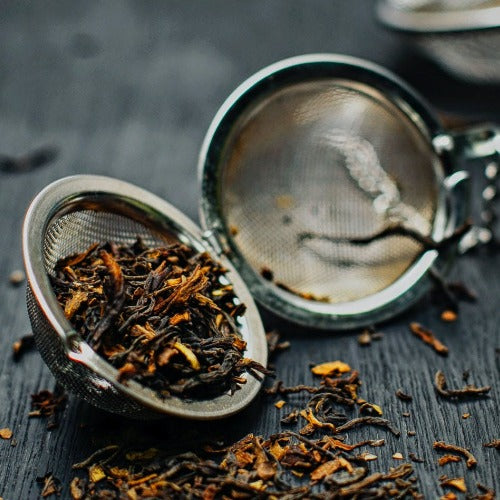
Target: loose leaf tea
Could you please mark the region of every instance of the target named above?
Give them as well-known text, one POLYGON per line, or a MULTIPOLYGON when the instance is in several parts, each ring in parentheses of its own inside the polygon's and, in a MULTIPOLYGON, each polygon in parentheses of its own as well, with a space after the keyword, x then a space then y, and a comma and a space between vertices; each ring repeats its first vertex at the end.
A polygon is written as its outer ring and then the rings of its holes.
POLYGON ((446 443, 442 441, 437 441, 433 443, 434 449, 445 451, 449 451, 459 453, 463 455, 467 459, 466 464, 469 469, 477 465, 477 461, 473 454, 467 449, 456 445, 446 443))
POLYGON ((246 372, 258 377, 269 372, 258 363, 243 356, 247 346, 239 332, 238 321, 245 311, 245 305, 240 302, 225 277, 227 270, 205 253, 198 253, 186 245, 174 244, 167 247, 149 248, 138 238, 133 245, 118 245, 112 242, 101 244, 95 243, 82 253, 58 261, 52 283, 59 302, 76 330, 97 352, 118 369, 120 381, 134 380, 156 391, 160 397, 207 398, 235 392, 246 380, 241 376, 246 372))
POLYGON ((404 393, 401 389, 397 389, 395 393, 396 396, 401 400, 407 402, 409 402, 413 400, 413 398, 411 395, 404 393))
POLYGON ((468 287, 462 282, 457 281, 455 282, 448 282, 447 285, 448 289, 455 295, 457 299, 470 302, 476 302, 478 299, 477 293, 475 291, 468 287))
POLYGON ((295 289, 281 282, 276 281, 275 284, 277 287, 287 292, 298 296, 304 299, 317 302, 322 302, 326 303, 331 302, 331 298, 328 296, 319 296, 310 292, 302 292, 295 289))
POLYGON ((480 397, 486 397, 491 389, 491 386, 477 387, 473 385, 467 385, 460 389, 447 389, 447 382, 444 374, 442 371, 438 370, 435 375, 435 388, 438 393, 441 397, 448 398, 459 398, 480 397))
POLYGON ((477 301, 477 295, 474 291, 470 289, 462 282, 447 282, 443 275, 434 267, 429 268, 429 276, 433 279, 434 283, 433 297, 435 301, 443 302, 448 311, 448 317, 459 316, 457 316, 460 301, 475 302, 477 301), (449 313, 453 314, 450 316, 449 313))
POLYGON ((59 495, 61 488, 60 484, 60 480, 54 477, 51 473, 47 473, 45 476, 37 478, 37 482, 42 485, 42 489, 40 493, 41 497, 44 498, 48 497, 52 495, 59 495))
POLYGON ((16 157, 7 155, 0 155, 0 171, 16 173, 32 171, 54 161, 57 157, 59 153, 58 149, 52 146, 46 146, 30 152, 24 155, 16 157))
POLYGON ((425 461, 425 460, 417 456, 415 453, 411 452, 409 453, 409 457, 413 462, 418 463, 424 463, 425 461))
POLYGON ((445 322, 453 322, 457 320, 458 316, 456 312, 452 310, 444 310, 441 314, 440 318, 445 322))
POLYGON ((412 322, 409 326, 411 332, 417 337, 425 343, 431 346, 438 353, 444 356, 448 356, 448 348, 440 341, 435 336, 433 332, 425 328, 418 323, 412 322))
POLYGON ((452 492, 447 492, 447 493, 441 496, 439 500, 458 500, 458 498, 456 494, 452 492))
POLYGON ((463 477, 455 478, 449 478, 446 476, 441 476, 440 481, 440 486, 443 487, 452 487, 461 492, 462 492, 466 493, 467 489, 464 478, 463 477))
POLYGON ((9 278, 9 283, 14 286, 18 286, 24 282, 26 278, 25 273, 21 270, 15 270, 10 273, 9 278))
POLYGON ((495 439, 490 442, 486 443, 483 445, 484 447, 495 448, 495 449, 500 450, 500 439, 495 439))
POLYGON ((477 487, 482 492, 470 497, 471 500, 495 500, 496 496, 495 490, 492 489, 479 483, 477 483, 477 487))
POLYGON ((28 417, 36 417, 47 418, 47 429, 51 430, 58 427, 59 423, 59 417, 65 407, 67 399, 67 395, 61 386, 56 385, 54 392, 47 390, 43 390, 36 394, 31 395, 31 410, 28 417))
POLYGON ((15 361, 19 361, 23 355, 25 353, 35 348, 35 343, 33 334, 28 334, 15 341, 12 346, 13 358, 15 361))
POLYGON ((451 462, 459 462, 463 459, 460 456, 451 454, 448 454, 443 456, 438 459, 438 465, 443 466, 451 462))
POLYGON ((139 461, 129 452, 110 447, 98 451, 75 467, 86 470, 87 478, 75 476, 70 484, 70 493, 73 500, 119 498, 141 499, 146 498, 171 499, 200 498, 204 500, 238 498, 286 499, 339 498, 356 498, 361 499, 394 497, 419 499, 423 498, 417 489, 411 464, 404 463, 385 472, 368 473, 365 460, 337 447, 338 441, 326 435, 312 440, 293 432, 281 432, 266 438, 249 434, 235 443, 221 450, 222 456, 212 449, 203 454, 190 452, 169 456, 161 452, 139 461))
MULTIPOLYGON (((361 417, 351 419, 339 412, 338 404, 354 412, 363 404, 357 394, 361 384, 358 372, 338 373, 344 370, 326 370, 317 386, 304 385, 287 388, 280 382, 267 391, 273 395, 304 393, 309 397, 304 407, 295 410, 286 425, 300 425, 302 419, 308 424, 297 432, 288 430, 265 436, 250 434, 231 444, 202 444, 197 450, 174 454, 160 449, 129 450, 113 444, 101 449, 72 467, 81 471, 69 484, 72 500, 122 498, 138 500, 143 498, 174 499, 197 498, 205 500, 253 499, 298 500, 355 498, 362 500, 381 498, 423 498, 418 490, 411 463, 402 463, 386 471, 370 471, 369 466, 377 464, 377 455, 361 449, 367 446, 376 447, 385 446, 385 439, 370 439, 348 444, 345 436, 338 434, 354 427, 375 424, 390 428, 387 420, 377 417, 361 417)), ((346 367, 345 363, 337 361, 337 366, 346 367)))
POLYGON ((290 345, 290 341, 281 341, 281 335, 277 330, 273 330, 266 333, 266 338, 268 349, 268 355, 271 360, 274 356, 283 351, 289 349, 290 345))
POLYGON ((364 329, 358 336, 357 341, 358 339, 358 344, 361 346, 366 346, 370 345, 372 341, 371 334, 370 330, 366 329, 364 329))
POLYGON ((384 335, 382 332, 378 332, 372 327, 368 327, 363 330, 357 337, 358 344, 361 346, 369 346, 373 340, 377 341, 382 339, 384 335))
POLYGON ((396 436, 400 436, 400 431, 388 420, 383 418, 377 417, 359 417, 351 420, 342 425, 337 427, 336 432, 343 432, 351 429, 358 426, 365 425, 372 425, 377 426, 384 427, 396 436))
POLYGON ((338 360, 315 365, 310 369, 314 375, 322 377, 319 386, 311 386, 303 384, 288 387, 284 386, 283 382, 279 381, 265 391, 269 395, 287 395, 301 393, 308 393, 312 395, 307 402, 305 408, 294 410, 281 419, 281 423, 287 425, 296 423, 301 416, 307 423, 300 431, 300 435, 309 435, 321 429, 332 434, 338 434, 360 426, 376 426, 383 427, 396 436, 400 436, 400 431, 394 426, 390 420, 373 415, 357 417, 350 419, 346 414, 338 412, 338 405, 342 405, 348 409, 359 407, 359 413, 371 412, 378 415, 382 415, 382 410, 378 405, 367 402, 363 399, 358 397, 358 390, 361 384, 358 371, 352 369, 344 362, 338 360), (350 372, 349 376, 340 376, 350 372))
POLYGON ((310 292, 303 292, 296 290, 289 286, 281 282, 275 280, 274 272, 270 268, 266 267, 262 267, 260 271, 260 275, 266 280, 272 282, 279 288, 293 294, 308 300, 320 302, 330 302, 330 297, 326 296, 318 296, 310 292))
POLYGON ((332 375, 336 373, 346 373, 351 371, 350 366, 342 361, 338 360, 324 363, 316 365, 311 368, 311 372, 315 375, 323 376, 327 376, 332 375))
POLYGON ((445 249, 457 243, 462 237, 466 233, 471 229, 472 225, 471 219, 467 219, 465 223, 455 229, 452 235, 439 241, 434 240, 433 238, 411 228, 398 223, 389 225, 376 233, 365 237, 345 238, 311 232, 302 232, 297 237, 299 243, 309 240, 322 240, 334 243, 349 243, 356 245, 364 246, 389 237, 400 236, 409 238, 422 245, 425 250, 438 249, 445 249))
POLYGON ((9 428, 1 428, 0 431, 0 438, 3 439, 7 440, 11 438, 13 434, 12 430, 9 428))

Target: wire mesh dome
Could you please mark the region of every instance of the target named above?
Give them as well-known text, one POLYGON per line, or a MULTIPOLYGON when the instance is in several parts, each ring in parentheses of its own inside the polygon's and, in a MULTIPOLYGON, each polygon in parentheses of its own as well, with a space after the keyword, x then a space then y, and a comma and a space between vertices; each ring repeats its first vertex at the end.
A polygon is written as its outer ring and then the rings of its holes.
MULTIPOLYGON (((242 388, 232 396, 228 394, 207 400, 183 400, 175 397, 161 398, 153 391, 133 381, 123 384, 117 381, 118 371, 92 350, 73 330, 54 294, 49 279, 59 259, 82 252, 95 242, 113 241, 119 244, 132 244, 139 235, 147 246, 155 247, 181 241, 197 251, 207 251, 207 245, 199 228, 168 204, 153 195, 134 186, 114 179, 94 176, 77 176, 57 181, 41 192, 31 205, 25 221, 23 243, 29 285, 27 295, 29 314, 38 348, 44 360, 60 383, 86 401, 106 410, 132 417, 149 418, 167 414, 199 419, 224 417, 237 412, 249 403, 259 390, 260 382, 250 376, 242 388)), ((222 263, 229 268, 229 276, 238 296, 249 308, 242 320, 241 334, 247 345, 247 356, 265 365, 267 353, 263 328, 251 297, 229 262, 222 263)), ((214 256, 218 261, 225 258, 214 256)))
POLYGON ((211 126, 200 157, 204 201, 202 212, 206 226, 217 229, 222 244, 230 248, 232 259, 254 296, 272 310, 301 323, 326 328, 350 327, 392 315, 418 294, 416 285, 437 256, 409 237, 395 234, 360 244, 390 227, 401 226, 416 233, 438 239, 443 238, 445 202, 442 189, 447 167, 433 146, 433 138, 440 133, 439 126, 418 98, 401 82, 381 68, 356 59, 333 55, 312 55, 285 60, 262 71, 240 86, 224 104, 211 126))

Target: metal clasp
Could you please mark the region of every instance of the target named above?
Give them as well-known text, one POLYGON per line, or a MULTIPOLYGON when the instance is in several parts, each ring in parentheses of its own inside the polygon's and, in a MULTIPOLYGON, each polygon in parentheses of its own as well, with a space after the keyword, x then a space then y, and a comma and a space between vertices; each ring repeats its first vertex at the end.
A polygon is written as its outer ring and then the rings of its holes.
POLYGON ((478 245, 490 243, 494 237, 494 226, 497 218, 494 207, 498 192, 497 181, 500 164, 500 128, 492 124, 475 127, 462 132, 454 133, 452 136, 455 153, 466 160, 481 160, 485 182, 481 195, 481 206, 480 211, 481 225, 475 225, 464 237, 460 243, 459 249, 462 253, 478 245))
POLYGON ((210 250, 214 251, 219 258, 222 254, 227 254, 228 247, 227 242, 225 242, 220 233, 215 229, 208 229, 203 232, 202 237, 205 243, 209 246, 210 250))

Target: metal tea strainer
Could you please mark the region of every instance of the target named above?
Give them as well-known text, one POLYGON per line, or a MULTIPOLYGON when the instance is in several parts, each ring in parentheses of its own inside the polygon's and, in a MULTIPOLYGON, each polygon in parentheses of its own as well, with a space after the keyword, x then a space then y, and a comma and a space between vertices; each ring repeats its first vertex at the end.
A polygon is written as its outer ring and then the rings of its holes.
POLYGON ((44 360, 60 383, 86 401, 103 409, 130 417, 147 418, 167 414, 197 419, 208 419, 228 416, 247 406, 260 389, 260 382, 248 375, 247 382, 232 396, 228 394, 213 399, 201 401, 188 401, 173 397, 163 400, 153 391, 131 380, 125 385, 117 381, 118 372, 76 334, 58 303, 48 278, 59 259, 84 250, 97 241, 114 241, 121 244, 132 244, 139 235, 148 246, 157 246, 179 241, 199 251, 207 250, 229 270, 228 276, 239 299, 248 306, 240 328, 242 337, 247 343, 246 355, 265 365, 267 361, 267 348, 263 327, 252 297, 228 260, 209 247, 200 228, 169 204, 150 193, 128 183, 104 177, 81 175, 62 179, 48 186, 33 201, 27 213, 23 230, 23 249, 28 281, 27 299, 29 315, 38 348, 44 360))
MULTIPOLYGON (((41 355, 62 384, 94 405, 125 415, 147 417, 160 413, 203 419, 227 416, 247 405, 261 387, 251 376, 237 393, 202 402, 160 399, 151 391, 131 381, 127 387, 116 381, 116 370, 97 355, 71 328, 55 298, 48 277, 58 259, 87 248, 92 242, 112 239, 129 244, 138 234, 150 245, 179 240, 199 250, 207 249, 230 270, 229 277, 239 298, 249 306, 242 325, 242 335, 248 344, 247 356, 266 364, 265 336, 252 296, 272 312, 304 325, 331 330, 356 327, 392 316, 416 301, 429 288, 428 268, 446 268, 456 249, 427 249, 405 235, 391 235, 360 246, 352 240, 370 237, 395 224, 439 242, 451 235, 467 217, 467 173, 460 168, 471 157, 490 159, 485 170, 488 185, 487 204, 494 198, 499 134, 493 129, 480 129, 457 135, 448 134, 419 96, 395 76, 372 63, 344 56, 320 54, 293 58, 272 65, 245 81, 224 103, 210 127, 200 153, 202 230, 162 199, 129 184, 105 177, 77 176, 56 181, 34 198, 24 224, 23 247, 28 279, 28 309, 41 355)), ((470 245, 492 234, 488 228, 476 228, 462 244, 470 245)))
MULTIPOLYGON (((402 81, 382 68, 362 60, 339 55, 317 54, 288 59, 266 68, 242 84, 225 102, 210 127, 201 151, 199 167, 202 178, 202 217, 204 225, 212 230, 219 246, 227 253, 253 295, 260 303, 284 317, 305 325, 329 329, 350 328, 375 322, 396 314, 420 297, 429 285, 428 269, 433 266, 443 270, 449 263, 454 251, 426 250, 412 238, 394 235, 361 246, 352 242, 379 234, 390 226, 399 225, 440 242, 451 235, 469 215, 466 191, 468 174, 460 169, 467 159, 480 157, 491 160, 484 172, 489 184, 484 204, 491 203, 496 192, 495 182, 500 134, 493 128, 477 129, 454 135, 445 131, 422 99, 402 81)), ((477 227, 463 242, 463 246, 490 238, 491 231, 477 227)))
POLYGON ((433 59, 449 72, 463 79, 480 83, 500 83, 500 59, 498 55, 500 50, 500 0, 378 0, 376 7, 378 18, 387 27, 401 32, 424 53, 433 59))

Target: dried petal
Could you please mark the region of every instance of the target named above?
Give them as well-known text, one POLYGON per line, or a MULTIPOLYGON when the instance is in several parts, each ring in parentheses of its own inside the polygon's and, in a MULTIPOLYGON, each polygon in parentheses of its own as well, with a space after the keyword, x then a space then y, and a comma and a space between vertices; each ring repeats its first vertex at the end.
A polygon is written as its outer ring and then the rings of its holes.
POLYGON ((453 322, 457 320, 458 316, 456 312, 451 310, 446 310, 441 313, 441 319, 446 322, 453 322))
POLYGON ((383 413, 381 407, 373 403, 363 402, 360 407, 360 412, 362 413, 366 413, 371 414, 374 412, 381 416, 383 413))
POLYGON ((59 495, 60 491, 60 481, 56 478, 50 473, 41 478, 37 478, 37 482, 43 483, 42 491, 40 493, 43 498, 47 497, 51 495, 59 495))
POLYGON ((261 479, 265 481, 272 479, 276 474, 277 470, 277 466, 275 462, 267 461, 259 463, 256 469, 257 476, 261 479))
POLYGON ((169 324, 174 326, 182 322, 190 321, 191 317, 189 311, 185 311, 181 313, 178 313, 172 316, 169 321, 169 324))
POLYGON ((266 486, 260 478, 258 481, 256 481, 249 483, 249 486, 253 489, 259 491, 264 491, 266 488, 266 486))
POLYGON ((172 357, 178 353, 177 349, 166 347, 157 357, 157 362, 158 366, 163 366, 167 365, 172 357))
POLYGON ((183 354, 186 359, 194 371, 198 371, 202 368, 197 358, 191 349, 184 344, 180 342, 174 342, 173 347, 183 354))
POLYGON ((7 440, 11 438, 13 434, 12 430, 8 428, 1 428, 0 431, 0 438, 7 440))
POLYGON ((159 475, 155 473, 151 474, 147 475, 138 479, 129 481, 128 484, 129 486, 134 487, 141 484, 145 483, 157 477, 159 475))
POLYGON ((252 465, 255 460, 255 455, 246 451, 242 450, 236 450, 234 453, 238 467, 243 468, 244 468, 248 465, 252 465))
POLYGON ((278 441, 275 441, 271 446, 269 451, 274 458, 279 461, 282 459, 286 452, 286 448, 284 448, 280 445, 278 441))
POLYGON ((89 479, 91 482, 96 483, 102 480, 106 477, 106 475, 104 471, 100 465, 94 464, 89 467, 88 471, 89 479))
POLYGON ((219 491, 219 487, 218 487, 214 484, 209 484, 205 489, 203 492, 202 496, 202 500, 214 500, 216 496, 219 491))
POLYGON ((457 455, 448 454, 443 456, 438 459, 438 464, 441 466, 451 462, 457 462, 461 461, 461 457, 457 455))
POLYGON ((322 422, 315 416, 310 408, 305 409, 307 410, 302 410, 300 411, 300 415, 304 418, 315 428, 326 428, 330 429, 335 432, 336 428, 337 427, 333 424, 328 422, 322 422))
POLYGON ((142 336, 146 338, 147 340, 151 340, 155 338, 156 334, 154 330, 149 323, 147 323, 143 326, 138 324, 132 326, 129 332, 131 336, 136 337, 142 336))
POLYGON ((315 480, 320 480, 333 473, 340 469, 345 469, 349 472, 353 471, 352 465, 348 461, 341 457, 337 459, 331 460, 324 463, 311 472, 311 479, 317 481, 315 480))
POLYGON ((337 373, 346 373, 351 371, 351 367, 347 364, 341 361, 337 360, 321 364, 316 365, 310 369, 314 375, 323 376, 328 376, 337 373))
POLYGON ((109 471, 112 476, 118 478, 127 478, 129 475, 129 471, 126 469, 114 466, 116 467, 110 467, 109 471))
POLYGON ((457 500, 458 498, 456 494, 452 492, 449 492, 444 495, 440 497, 440 500, 457 500))
POLYGON ((82 500, 84 497, 84 492, 83 488, 82 481, 80 478, 76 477, 71 481, 70 486, 70 492, 72 500, 82 500))
POLYGON ((456 489, 461 492, 462 492, 466 493, 467 489, 464 478, 462 477, 458 477, 460 478, 448 478, 441 481, 440 484, 442 487, 447 486, 452 487, 456 489))
POLYGON ((125 381, 127 380, 137 373, 137 369, 133 363, 128 362, 123 365, 118 371, 118 381, 125 381))
POLYGON ((414 322, 410 324, 410 328, 411 332, 425 343, 433 347, 436 352, 442 355, 446 356, 448 353, 448 348, 437 339, 433 333, 433 332, 425 328, 418 323, 414 322))

